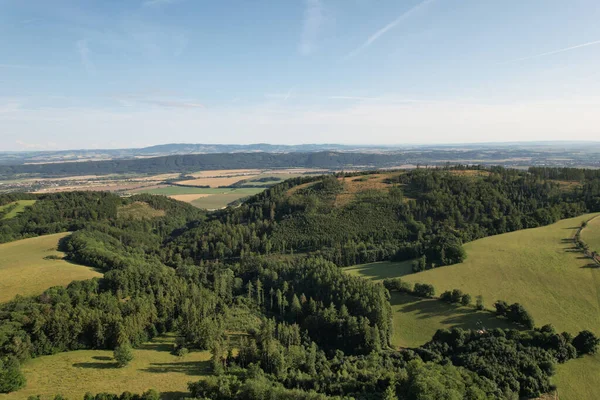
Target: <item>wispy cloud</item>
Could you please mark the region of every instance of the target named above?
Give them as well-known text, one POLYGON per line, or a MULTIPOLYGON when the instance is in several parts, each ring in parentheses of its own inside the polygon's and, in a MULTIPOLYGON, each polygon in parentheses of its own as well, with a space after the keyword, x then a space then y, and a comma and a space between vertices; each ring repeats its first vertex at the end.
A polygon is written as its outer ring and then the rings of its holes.
POLYGON ((196 109, 206 108, 204 107, 206 106, 194 100, 188 99, 181 99, 157 97, 147 97, 132 95, 116 96, 115 98, 123 107, 133 107, 140 104, 144 104, 164 108, 196 109))
POLYGON ((90 59, 91 50, 89 48, 87 40, 79 40, 76 44, 77 50, 79 54, 81 62, 84 67, 89 74, 95 71, 95 67, 94 63, 90 59))
POLYGON ((310 55, 315 49, 316 45, 315 43, 321 30, 323 24, 325 20, 322 0, 305 0, 305 7, 301 40, 299 51, 303 55, 310 55))
POLYGON ((335 100, 339 100, 360 101, 371 101, 378 100, 381 98, 377 97, 373 97, 353 96, 328 96, 328 99, 335 100))
POLYGON ((506 61, 506 63, 509 63, 523 61, 538 58, 557 54, 570 51, 577 49, 596 45, 600 45, 600 39, 595 41, 589 42, 576 45, 547 52, 537 54, 529 56, 506 61))
POLYGON ((417 14, 427 8, 427 7, 436 0, 424 0, 403 13, 393 21, 383 27, 370 36, 364 43, 346 55, 346 59, 354 57, 367 48, 385 34, 413 16, 417 14))
POLYGON ((156 6, 169 5, 180 1, 182 0, 148 0, 143 2, 143 6, 148 7, 156 6))

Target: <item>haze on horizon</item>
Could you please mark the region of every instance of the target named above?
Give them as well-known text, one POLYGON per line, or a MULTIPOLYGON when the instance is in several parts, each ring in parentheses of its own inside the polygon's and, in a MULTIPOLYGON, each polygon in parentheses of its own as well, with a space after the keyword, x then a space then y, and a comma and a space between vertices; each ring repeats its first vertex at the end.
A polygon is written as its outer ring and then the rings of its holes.
POLYGON ((0 140, 0 151, 140 147, 162 143, 330 143, 387 145, 570 140, 598 140, 600 136, 600 3, 592 0, 543 0, 497 2, 425 0, 378 1, 354 0, 325 0, 201 2, 190 0, 79 1, 75 0, 35 1, 0 0, 0 140))

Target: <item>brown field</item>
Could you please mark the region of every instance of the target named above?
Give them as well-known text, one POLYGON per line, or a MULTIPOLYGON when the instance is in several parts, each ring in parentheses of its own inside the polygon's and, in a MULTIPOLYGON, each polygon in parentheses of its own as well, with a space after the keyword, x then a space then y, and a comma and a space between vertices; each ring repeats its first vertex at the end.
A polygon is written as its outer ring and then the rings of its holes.
POLYGON ((391 187, 392 185, 384 182, 385 178, 389 178, 397 174, 386 173, 388 174, 379 174, 341 178, 338 179, 344 184, 344 191, 336 196, 335 206, 343 206, 348 204, 355 198, 356 194, 362 192, 370 190, 382 190, 391 187))
POLYGON ((211 194, 183 194, 181 195, 176 195, 168 196, 171 198, 175 200, 184 202, 191 203, 198 199, 206 197, 211 196, 211 194))
POLYGON ((194 173, 188 175, 198 178, 206 178, 223 177, 230 176, 251 175, 255 175, 260 174, 263 170, 255 169, 239 169, 237 170, 212 170, 202 171, 194 173))

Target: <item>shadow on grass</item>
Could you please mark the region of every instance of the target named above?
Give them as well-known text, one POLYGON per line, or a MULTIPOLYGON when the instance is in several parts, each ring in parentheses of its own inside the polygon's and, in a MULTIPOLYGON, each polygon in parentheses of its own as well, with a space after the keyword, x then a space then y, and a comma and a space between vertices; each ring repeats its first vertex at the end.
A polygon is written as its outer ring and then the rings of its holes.
POLYGON ((393 278, 405 276, 413 273, 412 268, 412 259, 411 261, 395 262, 384 261, 358 265, 347 267, 347 271, 355 271, 360 274, 364 278, 372 280, 382 280, 388 278, 393 278))
POLYGON ((113 358, 109 356, 93 356, 92 359, 102 361, 108 361, 113 360, 113 358))
POLYGON ((187 392, 176 391, 172 391, 170 392, 161 392, 160 397, 161 400, 177 400, 189 397, 191 393, 187 392))
POLYGON ((143 369, 143 371, 153 373, 182 373, 193 376, 200 376, 208 374, 211 370, 210 365, 210 361, 192 361, 188 362, 182 361, 183 362, 163 363, 151 363, 148 368, 143 369))
POLYGON ((152 342, 151 342, 143 344, 136 349, 141 350, 147 350, 163 352, 172 352, 174 348, 174 346, 172 342, 162 341, 157 341, 156 339, 152 342))
POLYGON ((82 363, 74 363, 72 366, 76 368, 95 369, 113 369, 118 367, 117 363, 115 362, 110 363, 92 362, 84 362, 82 363))
POLYGON ((594 263, 590 263, 580 267, 580 268, 593 269, 600 269, 600 265, 594 263))
MULTIPOLYGON (((522 328, 509 322, 505 319, 496 317, 495 314, 489 311, 478 311, 473 308, 448 304, 437 299, 423 299, 408 295, 393 292, 390 304, 401 306, 397 312, 402 313, 411 313, 416 315, 418 319, 423 320, 431 318, 435 318, 439 319, 440 325, 465 329, 491 329, 495 328, 514 329, 522 330, 522 328)), ((446 326, 440 326, 441 329, 446 326)))

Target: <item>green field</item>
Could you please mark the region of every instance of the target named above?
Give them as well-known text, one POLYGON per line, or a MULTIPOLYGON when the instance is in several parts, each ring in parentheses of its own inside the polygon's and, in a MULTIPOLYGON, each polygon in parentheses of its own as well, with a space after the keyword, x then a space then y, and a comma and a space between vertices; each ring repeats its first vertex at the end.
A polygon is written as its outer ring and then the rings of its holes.
POLYGON ((161 392, 164 400, 187 394, 187 382, 199 380, 210 371, 209 362, 210 352, 191 352, 182 359, 171 354, 174 338, 167 336, 158 338, 133 351, 135 359, 125 368, 117 368, 112 356, 112 351, 100 350, 85 350, 62 353, 36 358, 25 363, 22 368, 27 380, 26 388, 10 394, 0 394, 0 400, 23 400, 29 396, 39 394, 47 398, 59 393, 72 400, 82 399, 86 392, 97 393, 101 392, 118 393, 125 391, 140 393, 152 388, 161 392))
POLYGON ((175 195, 194 194, 209 194, 211 195, 237 193, 247 195, 257 194, 265 189, 259 188, 198 188, 194 187, 172 186, 168 187, 149 189, 144 189, 140 190, 140 193, 144 193, 169 196, 175 195))
POLYGON ((477 311, 471 307, 464 307, 449 304, 436 299, 421 299, 411 295, 393 292, 390 301, 394 317, 394 332, 392 340, 393 345, 399 347, 417 347, 429 342, 438 329, 457 327, 467 329, 515 328, 515 326, 503 319, 496 318, 494 314, 488 311, 477 311))
MULTIPOLYGON (((584 329, 589 329, 600 335, 600 269, 590 267, 590 261, 573 249, 574 244, 571 239, 582 222, 599 214, 591 214, 564 220, 550 226, 519 231, 486 238, 465 244, 468 257, 466 261, 457 265, 443 267, 415 274, 410 274, 410 262, 397 263, 387 262, 358 265, 346 268, 348 273, 377 281, 385 278, 402 276, 405 281, 434 284, 437 294, 457 287, 472 296, 483 295, 487 307, 491 308, 495 300, 502 299, 510 302, 520 302, 533 314, 537 327, 551 322, 560 331, 568 331, 574 334, 584 329)), ((467 309, 448 305, 436 300, 419 300, 410 296, 393 293, 391 302, 394 313, 394 344, 398 346, 413 346, 421 344, 430 339, 437 329, 453 326, 469 328, 479 320, 486 327, 501 326, 504 321, 485 313, 476 313, 467 309), (483 320, 478 314, 489 317, 483 320)), ((600 354, 593 357, 583 357, 558 366, 554 382, 558 385, 560 400, 596 400, 599 395, 598 382, 600 378, 600 354)), ((593 241, 590 234, 600 229, 600 216, 588 224, 588 240, 593 241)))
POLYGON ((587 227, 584 228, 581 233, 581 239, 589 245, 591 251, 595 251, 600 253, 600 217, 595 218, 588 223, 587 227))
POLYGON ((600 269, 590 268, 590 261, 573 249, 574 243, 570 240, 582 221, 587 220, 597 214, 591 214, 560 221, 550 226, 519 231, 486 238, 465 244, 467 258, 464 263, 440 268, 406 276, 407 281, 433 284, 437 292, 458 288, 474 296, 483 295, 487 307, 491 308, 494 302, 499 299, 511 302, 520 302, 533 316, 538 327, 551 322, 557 330, 576 333, 586 328, 600 335, 600 269))
POLYGON ((33 205, 36 201, 37 200, 20 200, 15 202, 7 204, 3 206, 0 206, 0 211, 10 207, 15 204, 18 206, 12 210, 2 218, 4 219, 8 219, 13 218, 24 211, 25 207, 33 205))
POLYGON ((83 280, 102 275, 91 268, 68 262, 62 259, 64 254, 56 250, 60 239, 68 235, 67 233, 62 233, 26 239, 8 243, 0 244, 0 302, 5 302, 10 300, 18 294, 26 296, 39 294, 49 287, 66 285, 75 280, 83 280))

